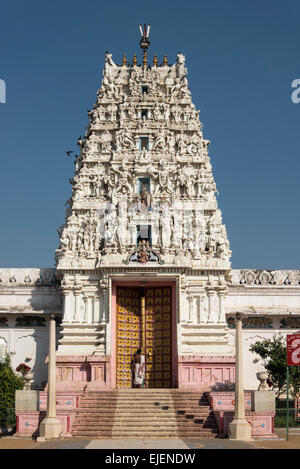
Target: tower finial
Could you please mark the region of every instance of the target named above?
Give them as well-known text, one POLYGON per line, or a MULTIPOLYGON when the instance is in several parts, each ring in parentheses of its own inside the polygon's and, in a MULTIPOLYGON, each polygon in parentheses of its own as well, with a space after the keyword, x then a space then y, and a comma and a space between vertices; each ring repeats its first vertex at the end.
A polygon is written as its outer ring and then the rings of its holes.
POLYGON ((150 32, 150 23, 146 28, 146 24, 145 23, 143 28, 142 25, 139 25, 139 27, 142 38, 140 42, 140 46, 143 50, 145 52, 147 51, 148 47, 150 44, 149 36, 150 32))

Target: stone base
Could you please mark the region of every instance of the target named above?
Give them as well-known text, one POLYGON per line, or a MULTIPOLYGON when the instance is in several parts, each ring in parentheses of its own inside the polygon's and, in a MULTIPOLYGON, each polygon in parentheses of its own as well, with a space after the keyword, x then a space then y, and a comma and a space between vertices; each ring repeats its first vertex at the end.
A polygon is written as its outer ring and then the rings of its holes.
POLYGON ((252 440, 251 435, 251 425, 244 419, 234 419, 229 425, 228 431, 229 439, 232 440, 243 440, 247 441, 252 440))
POLYGON ((56 439, 60 437, 62 432, 62 426, 61 421, 54 417, 46 417, 41 423, 39 427, 39 436, 36 441, 42 441, 50 439, 56 439))
MULTIPOLYGON (((253 411, 254 405, 252 401, 253 395, 253 391, 244 391, 244 396, 245 420, 251 427, 251 435, 253 439, 258 439, 262 438, 267 439, 277 439, 277 436, 274 432, 274 421, 275 411, 253 411)), ((214 391, 209 393, 210 406, 213 412, 218 425, 220 437, 226 437, 228 434, 229 425, 235 421, 234 415, 235 399, 235 391, 227 392, 226 391, 218 392, 214 391)))
POLYGON ((36 390, 16 390, 15 395, 15 410, 18 411, 38 411, 39 409, 39 403, 40 399, 39 396, 40 392, 36 390))
POLYGON ((258 412, 275 412, 275 392, 273 391, 252 391, 252 400, 251 398, 252 406, 252 410, 258 412))

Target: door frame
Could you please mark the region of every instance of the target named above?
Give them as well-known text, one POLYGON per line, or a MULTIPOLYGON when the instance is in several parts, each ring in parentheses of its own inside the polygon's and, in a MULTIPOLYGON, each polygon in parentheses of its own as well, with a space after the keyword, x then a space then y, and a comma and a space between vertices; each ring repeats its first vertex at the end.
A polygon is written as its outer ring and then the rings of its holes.
POLYGON ((117 345, 117 336, 116 297, 117 287, 143 287, 147 288, 152 287, 159 287, 170 286, 172 290, 172 388, 178 388, 178 361, 177 338, 177 319, 178 317, 176 291, 177 293, 176 280, 137 280, 127 281, 116 279, 112 279, 111 288, 111 307, 110 309, 111 313, 110 317, 111 329, 110 365, 111 388, 116 390, 117 384, 116 353, 117 345))

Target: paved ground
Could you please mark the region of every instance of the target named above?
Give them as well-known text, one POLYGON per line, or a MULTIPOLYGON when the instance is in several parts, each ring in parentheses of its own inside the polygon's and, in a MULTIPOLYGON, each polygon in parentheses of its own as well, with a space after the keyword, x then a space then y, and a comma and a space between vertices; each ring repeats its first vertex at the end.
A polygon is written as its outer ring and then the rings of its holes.
POLYGON ((278 440, 256 440, 251 442, 231 441, 227 439, 199 439, 195 438, 179 439, 163 439, 159 440, 151 439, 110 439, 88 440, 75 440, 67 439, 55 440, 44 442, 39 442, 29 439, 18 438, 11 436, 0 437, 0 449, 109 449, 107 450, 116 449, 249 449, 300 449, 300 429, 296 432, 291 430, 289 436, 289 440, 286 442, 286 434, 284 429, 282 430, 276 430, 278 440))

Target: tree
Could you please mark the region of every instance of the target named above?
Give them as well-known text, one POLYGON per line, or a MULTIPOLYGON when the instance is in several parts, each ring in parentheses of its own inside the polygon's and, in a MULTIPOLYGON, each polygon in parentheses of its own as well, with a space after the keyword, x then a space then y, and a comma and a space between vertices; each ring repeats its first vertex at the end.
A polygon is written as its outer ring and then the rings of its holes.
MULTIPOLYGON (((286 391, 286 371, 287 361, 286 342, 286 338, 280 334, 276 334, 272 339, 266 339, 256 342, 250 346, 250 351, 256 353, 262 358, 265 368, 269 373, 277 397, 286 391)), ((298 366, 290 366, 289 373, 290 389, 289 391, 291 395, 298 399, 300 387, 300 370, 298 366)))
POLYGON ((0 362, 0 421, 5 422, 5 418, 7 414, 7 410, 15 408, 15 390, 22 390, 24 386, 24 381, 23 377, 17 376, 11 366, 10 356, 7 353, 0 362))

